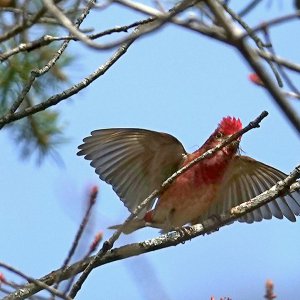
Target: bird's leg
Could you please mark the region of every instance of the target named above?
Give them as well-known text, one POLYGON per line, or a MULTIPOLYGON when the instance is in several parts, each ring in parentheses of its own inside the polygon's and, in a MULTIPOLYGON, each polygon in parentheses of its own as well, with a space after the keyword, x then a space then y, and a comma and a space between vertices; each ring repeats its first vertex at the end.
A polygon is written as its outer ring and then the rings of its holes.
MULTIPOLYGON (((175 223, 173 219, 174 219, 174 215, 176 211, 176 209, 174 208, 172 208, 169 213, 166 220, 165 228, 168 228, 168 231, 175 231, 179 233, 180 237, 180 238, 189 237, 193 230, 192 230, 191 226, 174 226, 173 224, 175 223)), ((184 240, 183 243, 185 242, 184 240)))

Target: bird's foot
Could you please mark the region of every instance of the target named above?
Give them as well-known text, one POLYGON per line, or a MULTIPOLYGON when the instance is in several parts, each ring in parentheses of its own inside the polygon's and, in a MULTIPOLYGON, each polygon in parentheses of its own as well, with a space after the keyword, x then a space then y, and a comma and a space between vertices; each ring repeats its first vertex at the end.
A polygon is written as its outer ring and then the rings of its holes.
MULTIPOLYGON (((189 238, 190 241, 191 239, 191 235, 194 231, 192 227, 190 226, 186 226, 182 227, 177 227, 173 229, 180 235, 180 238, 189 238)), ((185 240, 181 242, 184 244, 185 242, 185 240)))

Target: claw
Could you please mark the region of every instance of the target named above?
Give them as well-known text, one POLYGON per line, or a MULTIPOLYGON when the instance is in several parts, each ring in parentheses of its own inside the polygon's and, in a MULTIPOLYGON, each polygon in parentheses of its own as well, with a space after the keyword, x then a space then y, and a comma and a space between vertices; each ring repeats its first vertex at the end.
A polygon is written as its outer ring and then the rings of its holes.
MULTIPOLYGON (((189 237, 189 240, 191 240, 190 236, 193 232, 194 231, 192 227, 190 226, 185 226, 183 227, 178 227, 174 229, 180 236, 180 238, 189 237)), ((186 241, 182 241, 182 244, 186 243, 184 242, 186 241)))

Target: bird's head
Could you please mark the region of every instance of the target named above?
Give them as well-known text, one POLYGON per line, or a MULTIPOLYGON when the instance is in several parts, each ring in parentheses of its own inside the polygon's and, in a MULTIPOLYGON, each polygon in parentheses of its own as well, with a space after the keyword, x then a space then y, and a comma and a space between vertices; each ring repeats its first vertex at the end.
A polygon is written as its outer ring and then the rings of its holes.
POLYGON ((224 117, 219 124, 217 129, 216 129, 215 133, 221 135, 226 138, 236 133, 242 129, 242 124, 239 118, 231 117, 227 116, 229 117, 224 117))
MULTIPOLYGON (((242 124, 239 118, 231 117, 227 116, 222 119, 217 128, 207 141, 210 146, 210 148, 217 146, 232 135, 236 133, 242 129, 242 124)), ((234 141, 230 144, 223 148, 223 152, 225 152, 225 154, 231 154, 236 153, 239 147, 239 143, 241 139, 241 137, 238 138, 238 139, 234 141)))

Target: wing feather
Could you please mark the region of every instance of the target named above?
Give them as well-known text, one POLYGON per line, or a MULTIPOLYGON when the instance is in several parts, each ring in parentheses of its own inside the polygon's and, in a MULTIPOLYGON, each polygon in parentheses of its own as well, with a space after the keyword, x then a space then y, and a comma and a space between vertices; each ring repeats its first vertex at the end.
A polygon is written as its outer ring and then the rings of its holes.
MULTIPOLYGON (((233 207, 249 200, 274 186, 279 181, 284 179, 288 176, 280 171, 272 167, 245 156, 236 156, 233 160, 230 167, 224 177, 224 182, 221 188, 217 202, 210 210, 210 215, 221 215, 233 207), (221 205, 219 204, 226 201, 226 205, 221 205)), ((300 192, 299 190, 285 196, 281 196, 249 213, 239 219, 240 222, 244 222, 251 223, 274 217, 281 219, 285 217, 292 222, 296 221, 295 216, 300 216, 300 192)))
MULTIPOLYGON (((102 180, 112 185, 113 189, 131 212, 155 189, 159 188, 164 180, 174 173, 180 166, 183 162, 186 152, 181 143, 174 137, 165 133, 161 133, 143 129, 125 128, 117 128, 113 129, 105 129, 93 131, 89 137, 84 138, 83 144, 78 147, 79 149, 78 155, 83 155, 87 160, 91 160, 91 165, 102 180)), ((153 205, 154 199, 145 209, 142 214, 153 205)))

